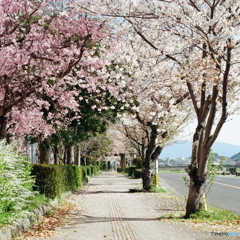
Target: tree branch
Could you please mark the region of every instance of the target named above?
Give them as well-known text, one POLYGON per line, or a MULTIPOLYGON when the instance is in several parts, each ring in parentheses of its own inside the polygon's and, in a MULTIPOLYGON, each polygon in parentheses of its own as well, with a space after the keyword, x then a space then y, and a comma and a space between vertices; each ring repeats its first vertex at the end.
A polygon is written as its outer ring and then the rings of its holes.
POLYGON ((208 143, 208 147, 211 147, 214 142, 218 136, 222 127, 226 120, 228 116, 227 113, 227 97, 228 83, 228 79, 231 66, 231 53, 232 49, 231 42, 229 39, 229 45, 227 48, 227 59, 224 73, 223 77, 222 90, 223 94, 222 98, 222 102, 221 107, 222 105, 222 110, 221 117, 217 125, 213 134, 209 140, 208 143))
POLYGON ((192 84, 189 82, 187 82, 187 85, 190 96, 193 103, 194 108, 197 116, 199 119, 199 109, 197 105, 196 96, 195 96, 193 91, 192 84))
POLYGON ((215 84, 213 87, 212 94, 211 104, 210 113, 208 117, 207 123, 206 126, 205 134, 204 139, 206 144, 209 139, 213 125, 216 113, 216 108, 217 102, 216 102, 218 95, 218 88, 215 84))

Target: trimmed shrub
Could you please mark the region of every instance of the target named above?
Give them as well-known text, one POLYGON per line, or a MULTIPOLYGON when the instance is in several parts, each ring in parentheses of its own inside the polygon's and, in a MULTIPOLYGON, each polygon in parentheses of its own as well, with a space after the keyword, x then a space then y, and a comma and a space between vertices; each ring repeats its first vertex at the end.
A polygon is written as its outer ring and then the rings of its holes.
POLYGON ((95 175, 98 171, 99 173, 99 166, 95 165, 91 165, 89 166, 84 166, 82 167, 84 172, 84 178, 87 176, 95 175))
POLYGON ((117 173, 118 171, 119 173, 122 172, 122 168, 120 167, 118 167, 117 169, 117 173))
POLYGON ((96 161, 95 160, 94 165, 99 167, 99 169, 101 165, 101 161, 96 161))
POLYGON ((124 172, 128 174, 130 176, 131 176, 131 172, 130 174, 131 170, 130 167, 125 167, 124 170, 124 172))
POLYGON ((86 178, 88 174, 87 175, 88 171, 87 173, 87 167, 86 166, 82 167, 83 180, 84 179, 86 178))
POLYGON ((97 173, 98 169, 98 166, 83 166, 79 167, 74 165, 57 165, 37 164, 33 164, 32 174, 36 180, 35 185, 35 189, 39 191, 42 194, 49 198, 53 199, 68 191, 74 191, 82 187, 85 178, 92 175, 97 173))
POLYGON ((67 168, 62 165, 56 165, 38 164, 34 164, 33 167, 32 174, 36 179, 36 183, 35 181, 36 186, 36 190, 37 190, 42 194, 43 194, 47 197, 53 199, 57 196, 59 196, 63 193, 67 191, 69 187, 65 185, 68 180, 67 174, 67 168))
POLYGON ((102 170, 106 170, 106 162, 105 161, 101 161, 100 164, 100 169, 102 170))
POLYGON ((37 164, 33 164, 32 174, 36 180, 35 185, 35 189, 39 191, 42 194, 49 198, 53 199, 58 196, 68 191, 74 191, 81 187, 83 184, 84 175, 82 167, 71 165, 57 165, 37 164))
POLYGON ((72 191, 76 190, 81 187, 82 187, 83 179, 83 172, 82 168, 77 166, 71 165, 66 165, 67 174, 66 172, 67 180, 67 185, 68 191, 72 191))
POLYGON ((142 167, 142 158, 140 157, 138 157, 133 160, 133 165, 134 165, 140 168, 142 167))
POLYGON ((91 168, 90 166, 84 166, 82 167, 84 171, 84 178, 87 176, 91 176, 92 175, 91 168))
POLYGON ((142 168, 136 167, 133 172, 133 177, 138 178, 142 178, 142 168))
MULTIPOLYGON (((124 172, 128 174, 128 176, 134 177, 135 178, 141 178, 142 176, 142 168, 136 167, 137 166, 132 166, 130 167, 126 167, 124 170, 124 172)), ((122 172, 122 169, 120 168, 117 169, 118 172, 122 172)))
POLYGON ((109 171, 111 167, 111 162, 109 161, 101 161, 100 164, 100 169, 105 171, 109 171))

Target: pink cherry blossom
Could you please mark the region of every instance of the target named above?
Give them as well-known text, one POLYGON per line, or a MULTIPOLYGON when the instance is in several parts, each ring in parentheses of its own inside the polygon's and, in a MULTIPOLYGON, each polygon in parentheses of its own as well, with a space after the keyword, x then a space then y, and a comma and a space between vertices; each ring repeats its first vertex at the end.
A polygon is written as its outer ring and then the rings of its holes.
MULTIPOLYGON (((106 87, 105 77, 101 70, 109 63, 105 56, 109 53, 106 49, 111 48, 111 39, 109 34, 109 30, 101 19, 89 19, 80 15, 74 11, 70 12, 65 11, 52 15, 48 14, 50 10, 48 9, 47 1, 38 1, 42 4, 34 4, 28 0, 0 0, 0 43, 1 41, 0 51, 0 138, 4 138, 7 131, 15 136, 22 136, 26 134, 42 134, 46 136, 54 132, 54 128, 59 124, 68 124, 71 120, 68 116, 69 111, 75 111, 80 117, 81 113, 81 106, 78 105, 78 100, 80 96, 79 87, 89 89, 90 93, 96 91, 97 86, 110 90, 112 87, 106 87), (45 116, 42 109, 49 111, 50 107, 54 108, 54 112, 50 112, 45 116), (98 69, 98 74, 92 74, 98 69), (98 51, 98 57, 94 54, 98 51), (91 46, 95 43, 97 47, 91 46), (77 75, 72 73, 77 71, 77 75)), ((116 92, 114 85, 111 89, 116 92)))

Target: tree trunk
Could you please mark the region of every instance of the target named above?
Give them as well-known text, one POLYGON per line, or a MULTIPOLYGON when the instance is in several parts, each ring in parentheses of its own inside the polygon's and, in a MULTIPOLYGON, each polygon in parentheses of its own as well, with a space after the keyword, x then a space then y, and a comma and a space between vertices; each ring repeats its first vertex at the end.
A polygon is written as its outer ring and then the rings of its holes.
POLYGON ((143 189, 146 190, 150 190, 151 186, 153 183, 154 169, 155 163, 152 161, 145 161, 142 169, 143 169, 142 173, 143 189))
POLYGON ((40 156, 39 157, 40 164, 48 163, 47 164, 49 163, 48 154, 48 150, 45 148, 40 148, 39 151, 40 156))
POLYGON ((75 160, 74 156, 75 158, 74 150, 74 146, 71 146, 70 149, 70 164, 73 165, 74 165, 75 160))
POLYGON ((67 157, 66 162, 68 165, 73 165, 74 163, 74 148, 73 147, 69 147, 68 149, 67 147, 66 154, 66 159, 67 157))
POLYGON ((153 152, 150 156, 151 156, 149 159, 148 155, 149 156, 147 153, 145 159, 143 162, 142 171, 143 189, 146 190, 150 190, 151 186, 152 184, 153 186, 153 181, 155 165, 155 162, 158 161, 158 158, 162 151, 163 147, 157 146, 153 152))
MULTIPOLYGON (((126 158, 124 153, 122 153, 120 154, 121 160, 120 165, 121 167, 121 171, 123 171, 123 173, 126 166, 126 158)), ((107 161, 106 164, 107 166, 107 161)))
POLYGON ((190 173, 190 181, 188 198, 186 208, 186 212, 185 217, 188 218, 189 218, 191 214, 198 212, 202 207, 203 203, 203 199, 205 182, 205 178, 203 177, 199 177, 197 168, 193 168, 195 169, 190 170, 189 175, 190 173))
POLYGON ((54 164, 58 164, 57 165, 60 163, 59 158, 59 152, 58 147, 56 144, 54 147, 54 164))
POLYGON ((203 202, 204 188, 206 180, 207 164, 211 145, 207 144, 206 140, 204 140, 205 132, 205 125, 206 124, 202 123, 197 126, 193 139, 192 152, 191 165, 189 165, 189 172, 188 172, 190 179, 189 191, 187 203, 186 208, 186 213, 184 217, 189 218, 191 214, 195 213, 201 210, 202 205, 203 207, 203 202))
POLYGON ((47 164, 51 163, 50 162, 50 149, 49 145, 48 140, 45 140, 39 144, 39 160, 40 164, 46 163, 47 164))
POLYGON ((7 121, 7 117, 4 116, 6 115, 2 115, 1 117, 0 115, 0 140, 7 138, 6 137, 6 131, 7 121))
POLYGON ((75 146, 74 149, 75 149, 74 152, 74 163, 76 166, 80 166, 81 164, 81 160, 80 162, 81 158, 81 156, 80 152, 81 154, 79 146, 75 146))
POLYGON ((86 156, 83 156, 83 162, 84 166, 87 166, 87 161, 86 156))

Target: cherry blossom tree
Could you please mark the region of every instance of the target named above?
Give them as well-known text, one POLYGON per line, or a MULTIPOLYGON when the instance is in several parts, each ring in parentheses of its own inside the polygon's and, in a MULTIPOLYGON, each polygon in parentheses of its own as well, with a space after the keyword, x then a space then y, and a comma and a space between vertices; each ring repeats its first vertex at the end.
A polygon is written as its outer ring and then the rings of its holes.
POLYGON ((111 145, 110 146, 110 151, 107 153, 111 156, 120 156, 121 153, 128 153, 128 151, 134 152, 134 146, 133 148, 129 147, 131 144, 129 140, 126 136, 122 128, 122 126, 120 120, 119 120, 115 123, 110 125, 107 130, 107 135, 112 141, 111 145))
POLYGON ((7 133, 18 136, 28 134, 43 134, 45 137, 55 131, 55 127, 63 123, 67 124, 72 121, 69 112, 74 111, 79 111, 78 104, 78 98, 82 98, 76 87, 80 86, 91 92, 99 85, 106 89, 110 90, 110 84, 105 84, 104 76, 100 76, 100 70, 97 76, 93 76, 92 72, 102 68, 107 63, 103 60, 103 56, 110 51, 111 44, 109 43, 108 30, 103 21, 96 19, 88 19, 80 13, 63 11, 61 12, 46 13, 47 6, 48 1, 33 1, 23 0, 19 1, 7 0, 0 0, 0 7, 1 18, 0 41, 0 64, 1 68, 0 81, 0 138, 5 138, 7 133), (60 111, 51 112, 52 106, 60 111), (74 76, 72 70, 75 69, 74 76))
POLYGON ((190 115, 186 104, 188 95, 179 96, 176 98, 169 88, 167 91, 162 88, 161 90, 158 89, 161 84, 161 79, 157 85, 154 81, 152 82, 153 86, 151 88, 149 82, 147 89, 143 82, 139 85, 143 88, 139 91, 134 92, 135 102, 131 109, 131 114, 126 117, 122 118, 122 124, 124 128, 126 136, 129 138, 132 144, 138 151, 142 159, 142 169, 143 189, 149 190, 153 181, 154 172, 155 165, 164 147, 176 138, 182 128, 181 127, 185 124, 187 119, 190 115))
MULTIPOLYGON (((90 139, 93 139, 96 134, 103 134, 107 129, 110 123, 116 122, 117 114, 123 111, 124 103, 121 102, 114 97, 108 89, 102 89, 102 86, 96 86, 96 91, 90 92, 84 88, 79 88, 78 90, 81 96, 81 97, 78 101, 78 106, 79 110, 70 112, 72 120, 69 124, 56 128, 56 132, 52 134, 42 141, 40 145, 40 149, 42 154, 40 163, 48 162, 49 156, 49 151, 53 151, 55 157, 54 162, 57 164, 60 160, 65 163, 72 164, 75 160, 69 160, 68 156, 73 155, 74 154, 64 154, 67 152, 71 152, 73 147, 80 150, 79 146, 82 146, 81 142, 87 142, 88 148, 92 149, 91 148, 90 144, 95 142, 90 139)), ((49 114, 49 111, 46 112, 49 114)), ((70 157, 72 159, 74 157, 70 157)))
MULTIPOLYGON (((190 184, 188 199, 186 209, 186 218, 200 209, 202 204, 203 192, 206 179, 207 164, 209 152, 220 131, 228 116, 227 108, 236 98, 236 91, 239 86, 239 40, 237 36, 239 35, 239 6, 236 1, 182 1, 178 2, 174 1, 171 4, 171 9, 168 13, 167 19, 173 18, 173 13, 175 14, 173 23, 170 25, 165 25, 165 29, 173 35, 173 39, 183 42, 180 54, 178 48, 175 53, 171 53, 167 57, 179 64, 179 78, 187 85, 198 123, 193 138, 191 165, 189 167, 190 184)), ((170 6, 165 6, 166 9, 170 6)))
POLYGON ((240 10, 238 1, 234 0, 215 0, 211 1, 203 0, 192 0, 146 1, 142 0, 136 1, 112 1, 104 0, 100 5, 97 1, 85 2, 78 1, 79 6, 83 7, 87 11, 92 14, 98 13, 108 17, 118 18, 123 32, 130 34, 126 39, 141 40, 152 48, 152 55, 160 56, 173 62, 178 68, 178 80, 184 83, 188 90, 193 108, 196 115, 197 124, 193 139, 191 164, 189 168, 190 185, 186 209, 186 218, 198 211, 201 207, 204 187, 206 179, 206 168, 210 149, 217 137, 231 111, 231 103, 237 100, 239 84, 239 34, 240 10), (134 37, 138 35, 139 38, 134 37))
POLYGON ((139 153, 142 158, 143 166, 143 188, 148 191, 152 183, 153 175, 155 164, 164 146, 176 137, 177 134, 186 121, 190 116, 187 103, 189 94, 185 85, 176 77, 175 66, 168 61, 151 55, 152 48, 142 43, 129 42, 127 47, 126 42, 123 37, 123 40, 118 42, 117 48, 118 48, 114 61, 118 61, 122 73, 119 77, 119 86, 125 91, 121 96, 126 103, 125 105, 129 113, 122 117, 122 124, 124 128, 125 134, 129 139, 131 143, 139 153), (146 60, 146 55, 150 56, 146 60))

